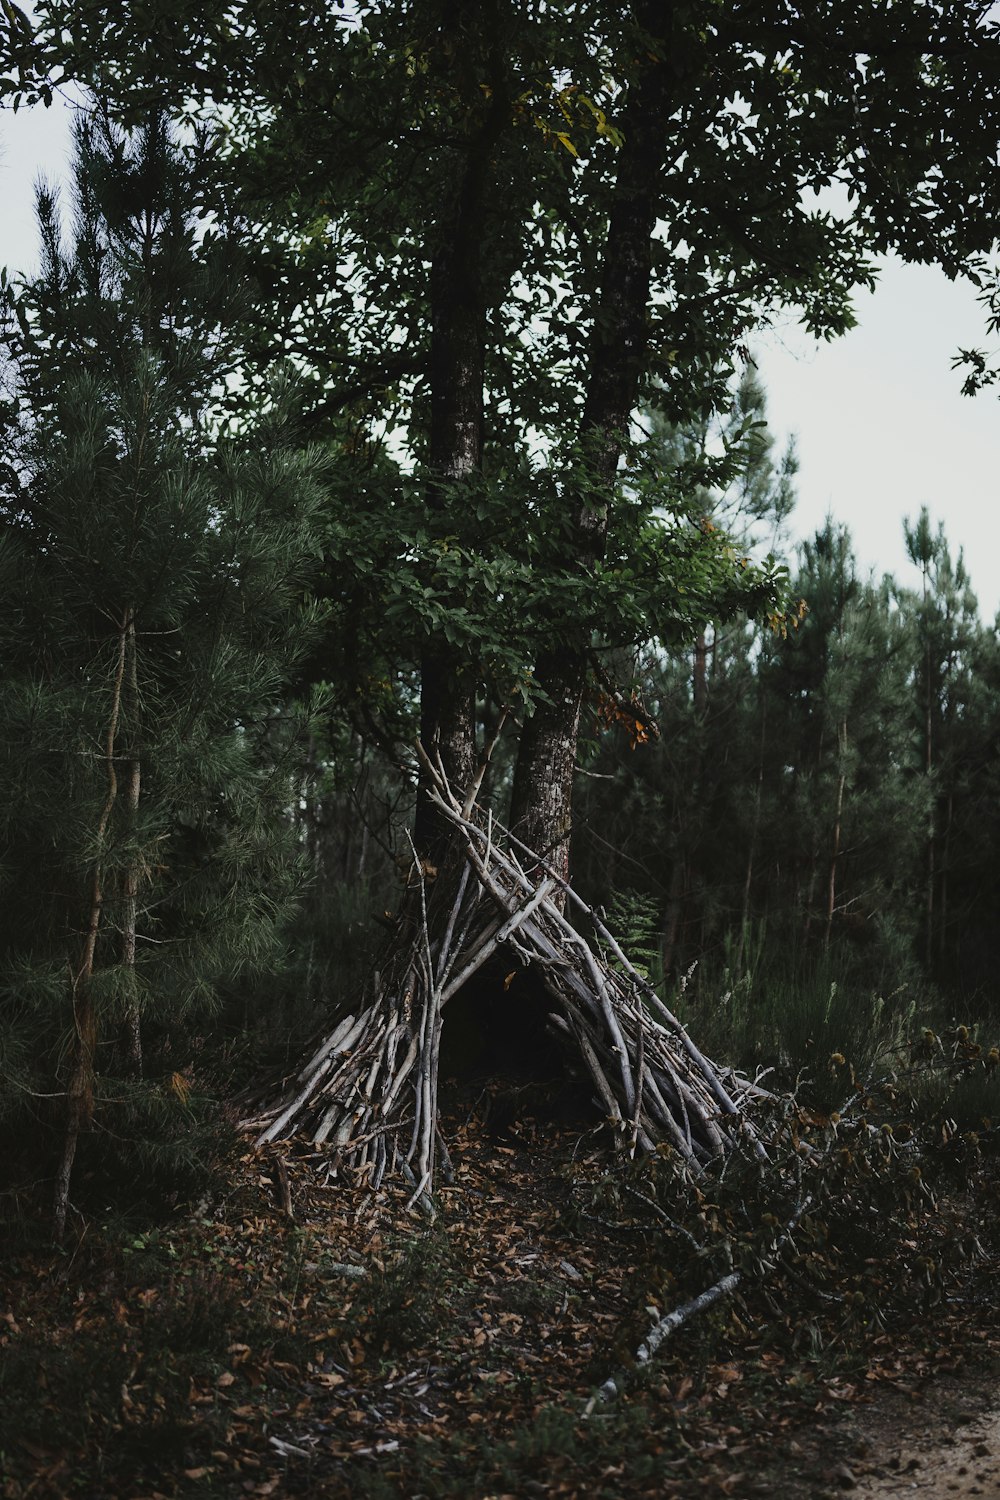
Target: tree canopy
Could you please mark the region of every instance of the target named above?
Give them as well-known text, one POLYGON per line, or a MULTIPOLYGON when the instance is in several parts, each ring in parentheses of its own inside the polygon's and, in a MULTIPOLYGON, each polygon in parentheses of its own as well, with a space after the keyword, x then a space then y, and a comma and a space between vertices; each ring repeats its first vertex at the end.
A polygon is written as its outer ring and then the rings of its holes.
POLYGON ((341 579, 363 579, 345 612, 373 597, 428 671, 427 651, 474 657, 472 677, 498 677, 501 696, 543 688, 543 653, 687 632, 736 603, 774 606, 776 575, 745 570, 690 516, 691 469, 651 470, 632 413, 645 401, 676 423, 719 409, 756 329, 789 308, 824 338, 850 327, 852 288, 872 282, 875 255, 890 249, 957 274, 991 242, 997 215, 997 27, 981 4, 785 5, 534 3, 221 4, 111 5, 57 0, 41 5, 31 40, 13 22, 6 92, 15 100, 65 77, 83 81, 127 119, 161 104, 205 121, 214 133, 216 171, 200 202, 215 218, 241 224, 251 247, 256 303, 244 326, 244 377, 252 385, 278 359, 291 358, 309 383, 310 420, 339 443, 352 486, 364 475, 363 536, 352 527, 337 558, 341 579))

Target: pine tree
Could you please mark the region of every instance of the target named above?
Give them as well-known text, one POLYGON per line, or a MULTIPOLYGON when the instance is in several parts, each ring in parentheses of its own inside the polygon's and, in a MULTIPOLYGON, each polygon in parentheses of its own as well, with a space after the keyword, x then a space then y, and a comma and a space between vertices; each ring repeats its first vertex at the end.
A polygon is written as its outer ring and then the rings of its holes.
POLYGON ((174 1105, 186 1096, 184 1019, 212 1009, 218 980, 275 956, 280 922, 294 896, 295 851, 285 825, 291 783, 286 741, 294 726, 277 715, 299 630, 309 633, 300 605, 325 465, 321 455, 297 447, 280 391, 240 436, 223 441, 206 418, 226 311, 224 245, 200 243, 189 207, 196 200, 198 159, 172 143, 161 116, 126 135, 95 111, 77 127, 72 248, 63 253, 56 195, 40 191, 42 274, 15 287, 7 301, 8 399, 4 414, 10 460, 0 511, 0 552, 5 580, 0 639, 5 708, 0 754, 4 921, 0 952, 6 1103, 20 1129, 36 1095, 65 1099, 54 1203, 57 1234, 64 1228, 76 1149, 107 1099, 131 1097, 142 1107, 165 1097, 162 1086, 139 1087, 144 1034, 160 1038, 156 1069, 175 1077, 174 1105))
POLYGON ((830 520, 803 548, 795 586, 807 608, 800 629, 774 641, 761 668, 769 706, 769 767, 767 779, 774 816, 768 819, 767 859, 774 896, 775 937, 783 931, 785 943, 827 953, 841 942, 875 944, 870 957, 874 973, 879 939, 900 929, 913 936, 908 914, 914 853, 921 817, 921 797, 914 797, 913 776, 917 750, 909 714, 910 678, 907 626, 890 579, 879 584, 859 576, 848 529, 830 520))
MULTIPOLYGON (((580 792, 581 826, 574 852, 582 888, 607 901, 618 883, 658 894, 662 913, 661 953, 666 973, 674 976, 721 949, 747 903, 759 823, 760 744, 758 679, 752 662, 759 636, 744 615, 724 621, 703 618, 687 650, 673 643, 646 655, 638 673, 640 696, 662 728, 661 741, 622 758, 620 736, 609 737, 592 769, 609 780, 588 779, 580 792), (609 842, 623 858, 609 857, 609 842)), ((725 536, 735 555, 748 557, 779 545, 794 502, 795 445, 777 457, 766 420, 766 397, 755 372, 749 366, 734 387, 730 408, 721 417, 680 425, 664 422, 655 411, 643 414, 653 464, 668 488, 688 495, 690 521, 709 533, 725 536)))
POLYGON ((970 585, 962 554, 953 562, 942 522, 934 532, 927 507, 923 507, 916 522, 903 524, 908 556, 921 572, 921 593, 908 601, 913 620, 913 669, 928 814, 924 846, 923 944, 925 965, 929 973, 945 974, 946 962, 954 957, 954 872, 966 863, 961 853, 965 841, 958 836, 956 813, 968 767, 968 711, 972 693, 971 672, 980 633, 977 602, 970 585))
POLYGON ((1000 963, 1000 938, 996 918, 1000 896, 1000 676, 1000 639, 995 622, 993 627, 980 627, 964 656, 968 694, 952 726, 951 800, 949 808, 949 836, 945 869, 948 884, 947 923, 941 922, 943 967, 938 976, 941 985, 966 1007, 974 996, 993 1010, 996 972, 1000 963))

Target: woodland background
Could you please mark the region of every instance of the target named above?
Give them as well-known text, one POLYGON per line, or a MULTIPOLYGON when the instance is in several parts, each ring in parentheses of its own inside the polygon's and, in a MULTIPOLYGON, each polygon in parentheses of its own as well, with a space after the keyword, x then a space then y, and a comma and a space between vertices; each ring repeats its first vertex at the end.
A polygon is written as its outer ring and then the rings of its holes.
MULTIPOLYGON (((311 444, 302 429, 300 378, 289 366, 270 382, 256 410, 230 417, 218 381, 219 351, 236 332, 229 245, 201 232, 188 213, 192 167, 162 119, 127 135, 97 113, 79 125, 74 242, 63 245, 55 195, 39 193, 42 274, 6 287, 8 380, 3 550, 4 769, 3 1092, 5 1125, 30 1174, 63 1127, 57 1082, 67 1066, 67 938, 100 884, 101 928, 87 957, 101 1018, 95 1130, 82 1141, 92 1191, 175 1196, 211 1155, 219 1101, 265 1069, 293 1064, 310 1038, 357 998, 404 893, 414 801, 417 674, 402 645, 421 627, 458 634, 468 611, 425 587, 413 605, 414 571, 395 537, 409 482, 347 412, 334 439, 311 444), (394 497, 377 535, 366 508, 387 469, 394 497)), ((597 654, 578 754, 571 870, 580 893, 606 912, 632 957, 718 1055, 824 1094, 823 1064, 837 1050, 866 1072, 925 1024, 995 1022, 1000 658, 996 629, 981 620, 962 564, 925 510, 902 522, 921 591, 858 574, 849 533, 833 519, 791 559, 782 605, 761 621, 738 611, 681 642, 597 654)), ((779 552, 795 498, 795 451, 776 454, 749 353, 721 415, 679 427, 646 410, 647 463, 696 476, 684 500, 689 524, 750 556, 764 544, 779 552), (702 484, 699 467, 725 455, 723 482, 702 484)), ((486 793, 501 808, 509 796, 515 727, 493 753, 486 793)), ((464 1036, 456 1056, 473 1073, 486 1067, 486 1037, 464 1036)), ((494 728, 501 705, 484 689, 477 700, 482 735, 494 728)))
MULTIPOLYGON (((324 21, 340 47, 326 74, 298 71, 323 43, 306 15, 287 57, 266 51, 270 16, 158 52, 134 17, 51 7, 49 32, 8 16, 8 96, 45 97, 54 73, 101 80, 79 120, 68 232, 54 191, 39 189, 40 274, 4 280, 4 458, 0 481, 3 924, 0 940, 0 1098, 17 1180, 3 1200, 16 1219, 69 1126, 59 1172, 69 1174, 78 1138, 88 1196, 178 1195, 211 1156, 221 1100, 265 1069, 284 1066, 359 993, 401 899, 418 783, 412 741, 447 724, 458 682, 480 745, 508 712, 485 790, 500 811, 518 791, 517 748, 553 708, 547 676, 569 654, 586 692, 575 759, 571 876, 702 1040, 728 1060, 824 1091, 824 1059, 843 1052, 865 1073, 923 1024, 992 1022, 998 952, 998 634, 979 617, 962 562, 925 509, 900 518, 922 588, 859 575, 849 534, 833 520, 793 557, 782 532, 795 501, 795 452, 775 453, 748 339, 767 306, 800 305, 805 323, 830 337, 850 323, 849 293, 881 242, 980 276, 988 313, 991 281, 977 246, 988 233, 992 176, 958 214, 956 185, 972 183, 972 115, 993 109, 988 79, 962 96, 859 74, 811 28, 782 35, 801 71, 768 71, 740 17, 717 35, 738 63, 719 95, 718 133, 677 177, 679 261, 652 260, 665 285, 642 369, 612 371, 617 292, 573 217, 614 203, 614 170, 637 172, 599 76, 652 11, 608 31, 604 60, 589 55, 602 12, 506 18, 373 8, 324 21), (932 144, 911 171, 908 219, 878 171, 905 171, 886 120, 920 101, 964 147, 939 194, 932 144), (572 379, 590 337, 591 406, 639 403, 607 453, 593 457, 572 379), (858 222, 794 205, 838 178, 838 149, 861 187, 858 222), (530 210, 517 246, 476 178, 485 141, 504 206, 530 210), (486 415, 461 413, 473 325, 486 415), (739 163, 748 204, 740 225, 715 174, 739 163), (494 91, 524 72, 505 147, 494 91), (466 162, 478 219, 445 187, 453 161, 466 162), (607 464, 621 469, 613 512, 595 500, 607 464), (569 523, 558 465, 571 472, 583 519, 569 523), (764 242, 780 222, 797 240, 783 261, 764 242), (839 88, 851 94, 861 146, 851 144, 839 88), (461 421, 479 423, 476 453, 462 458, 461 421), (758 114, 726 106, 727 91, 760 97, 758 114), (311 162, 310 121, 334 127, 311 162), (213 108, 176 105, 198 83, 213 108)), ((693 12, 672 18, 674 84, 698 120, 714 35, 693 12)), ((891 45, 948 51, 914 11, 891 45)), ((970 389, 993 378, 985 355, 967 355, 970 389)), ((487 1042, 467 1036, 462 1066, 482 1066, 487 1042)))
MULTIPOLYGON (((865 576, 835 518, 799 550, 787 544, 797 461, 771 441, 753 336, 779 316, 830 339, 852 326, 852 295, 887 252, 977 281, 988 331, 1000 328, 994 237, 1000 213, 1000 29, 981 3, 590 0, 385 0, 352 6, 264 0, 41 1, 32 19, 2 0, 0 94, 10 107, 82 89, 71 187, 38 189, 39 273, 0 276, 0 1241, 0 1470, 11 1495, 221 1495, 810 1494, 848 1482, 831 1468, 822 1423, 889 1385, 915 1395, 950 1369, 966 1397, 1000 1348, 996 1325, 1000 835, 1000 645, 937 518, 890 492, 921 585, 865 576), (660 1101, 674 1136, 632 1156, 539 1026, 559 985, 544 948, 485 968, 439 1011, 448 943, 433 923, 479 893, 434 807, 417 737, 462 790, 482 771, 480 804, 594 908, 573 951, 595 979, 599 1021, 613 974, 635 1055, 614 1044, 636 1145, 653 1015, 682 1017, 655 1042, 706 1050, 708 1148, 697 1154, 683 1089, 660 1101), (362 996, 380 1054, 343 1047, 356 1084, 386 1079, 363 1147, 382 1150, 383 1177, 303 1138, 253 1147, 244 1121, 362 996), (406 1174, 403 1078, 420 1085, 422 1151, 443 1170, 406 1174), (635 1351, 710 1286, 714 1305, 638 1368, 635 1351), (421 1072, 406 983, 427 953, 421 1072)), ((968 391, 996 381, 989 354, 961 352, 968 391)))

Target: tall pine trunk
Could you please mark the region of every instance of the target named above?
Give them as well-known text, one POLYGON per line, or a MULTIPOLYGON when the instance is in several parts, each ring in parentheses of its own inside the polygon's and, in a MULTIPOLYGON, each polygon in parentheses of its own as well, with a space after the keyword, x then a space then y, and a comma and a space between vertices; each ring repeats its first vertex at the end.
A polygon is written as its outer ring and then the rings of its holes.
POLYGON ((662 954, 663 973, 666 977, 673 978, 677 964, 683 919, 686 882, 683 856, 679 842, 673 853, 670 881, 666 905, 662 954))
POLYGON ((753 812, 750 831, 742 896, 740 929, 735 964, 735 978, 742 979, 747 956, 746 949, 749 930, 755 861, 760 831, 761 813, 763 796, 767 717, 767 700, 761 697, 761 721, 758 750, 757 772, 753 804, 753 812))
POLYGON ((129 609, 126 618, 126 669, 125 678, 130 737, 133 742, 125 762, 123 797, 133 847, 127 862, 124 877, 122 964, 128 991, 124 1021, 124 1052, 129 1070, 137 1077, 142 1071, 142 1038, 136 967, 137 944, 138 895, 141 873, 141 864, 135 842, 141 787, 141 761, 134 740, 137 731, 136 717, 138 708, 138 677, 134 610, 129 609))
POLYGON ((837 876, 841 850, 843 811, 846 783, 847 722, 843 719, 838 727, 838 747, 840 763, 835 802, 834 821, 828 872, 824 949, 829 951, 836 908, 837 876))
POLYGON ((107 789, 95 832, 95 850, 89 878, 87 917, 79 959, 71 966, 70 993, 74 1030, 70 1075, 66 1093, 66 1124, 61 1157, 56 1174, 53 1203, 54 1238, 61 1241, 64 1233, 74 1161, 81 1132, 88 1127, 93 1116, 96 1050, 101 1026, 92 985, 104 897, 104 855, 109 826, 119 790, 116 750, 127 664, 130 612, 123 616, 119 630, 111 700, 103 747, 107 789))

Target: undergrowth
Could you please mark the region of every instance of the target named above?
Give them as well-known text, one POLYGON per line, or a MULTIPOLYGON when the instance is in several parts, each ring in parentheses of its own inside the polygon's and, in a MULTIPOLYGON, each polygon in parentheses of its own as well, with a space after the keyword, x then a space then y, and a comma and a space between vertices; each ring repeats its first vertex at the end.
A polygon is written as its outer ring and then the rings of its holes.
POLYGON ((455 1298, 460 1296, 466 1283, 462 1274, 460 1257, 443 1229, 439 1227, 418 1236, 390 1244, 383 1263, 374 1269, 369 1279, 366 1298, 350 1322, 350 1333, 363 1338, 367 1345, 382 1355, 397 1357, 435 1336, 454 1315, 455 1298))
POLYGON ((827 1058, 832 1095, 843 1101, 843 1111, 820 1112, 792 1096, 775 1100, 765 1135, 766 1167, 746 1148, 697 1179, 677 1165, 670 1147, 604 1174, 575 1196, 578 1213, 641 1244, 632 1301, 673 1308, 735 1270, 743 1276, 739 1295, 749 1308, 768 1309, 774 1316, 774 1335, 805 1359, 823 1357, 829 1369, 858 1362, 874 1334, 942 1306, 947 1288, 967 1265, 985 1261, 988 1230, 974 1201, 986 1201, 994 1190, 1000 1154, 1000 1050, 981 1046, 972 1029, 961 1026, 940 1034, 928 1029, 895 1056, 896 1068, 874 1084, 863 1083, 842 1053, 827 1058))
POLYGON ((11 1259, 6 1322, 0 1322, 0 1448, 18 1496, 259 1494, 371 1500, 559 1493, 605 1497, 687 1495, 710 1472, 737 1494, 742 1451, 760 1468, 774 1461, 767 1434, 815 1422, 816 1403, 829 1386, 845 1401, 877 1371, 882 1343, 896 1379, 901 1348, 970 1342, 969 1326, 945 1335, 964 1305, 960 1290, 997 1249, 980 1211, 995 1191, 997 1129, 978 1112, 993 1087, 997 1059, 967 1031, 920 1035, 894 1079, 866 1091, 845 1061, 831 1061, 848 1106, 840 1116, 786 1101, 769 1118, 767 1171, 747 1152, 693 1179, 666 1150, 627 1165, 569 1134, 546 1166, 537 1132, 500 1149, 471 1125, 455 1127, 452 1143, 459 1184, 441 1191, 434 1225, 406 1216, 406 1193, 374 1203, 347 1185, 319 1190, 309 1161, 288 1160, 299 1224, 283 1218, 268 1163, 247 1157, 208 1213, 143 1228, 98 1223, 56 1256, 25 1247, 11 1259), (632 1361, 653 1320, 735 1269, 744 1276, 736 1295, 679 1330, 647 1368, 632 1361), (616 1371, 625 1393, 620 1401, 585 1412, 588 1395, 616 1371), (960 1098, 977 1124, 960 1123, 960 1098))

